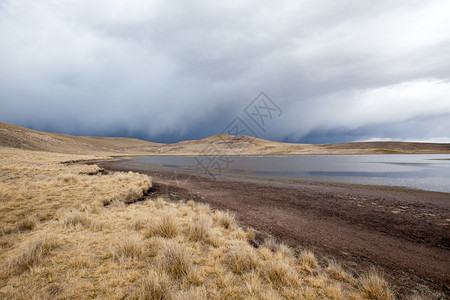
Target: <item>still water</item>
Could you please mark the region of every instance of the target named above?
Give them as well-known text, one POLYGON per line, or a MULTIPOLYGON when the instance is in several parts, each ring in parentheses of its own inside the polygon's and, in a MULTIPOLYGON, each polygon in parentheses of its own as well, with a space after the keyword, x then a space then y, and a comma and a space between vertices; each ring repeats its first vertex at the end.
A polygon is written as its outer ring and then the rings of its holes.
POLYGON ((450 193, 450 155, 418 155, 296 155, 274 156, 155 156, 137 157, 125 164, 137 164, 142 167, 167 169, 191 172, 212 176, 223 176, 232 175, 273 177, 297 179, 312 181, 318 181, 375 185, 402 186, 417 189, 445 192, 450 193))

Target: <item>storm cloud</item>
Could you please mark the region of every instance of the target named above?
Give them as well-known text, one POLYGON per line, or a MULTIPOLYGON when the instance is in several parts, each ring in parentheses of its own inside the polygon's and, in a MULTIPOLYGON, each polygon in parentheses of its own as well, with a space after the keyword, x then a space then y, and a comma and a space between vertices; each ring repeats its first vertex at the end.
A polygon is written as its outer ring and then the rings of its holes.
POLYGON ((265 131, 252 127, 258 136, 279 141, 320 143, 379 139, 396 140, 450 141, 450 3, 444 0, 428 1, 334 1, 290 0, 270 1, 229 1, 85 0, 70 1, 16 0, 0 0, 0 121, 42 130, 81 135, 128 136, 163 142, 200 138, 219 133, 236 117, 244 116, 243 109, 263 90, 283 111, 282 115, 269 123, 265 131))

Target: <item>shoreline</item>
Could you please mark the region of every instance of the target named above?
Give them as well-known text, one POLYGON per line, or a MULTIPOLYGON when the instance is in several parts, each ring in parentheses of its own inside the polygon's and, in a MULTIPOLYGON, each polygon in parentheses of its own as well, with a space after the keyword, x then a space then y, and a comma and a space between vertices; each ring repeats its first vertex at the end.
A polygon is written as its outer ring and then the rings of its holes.
POLYGON ((254 227, 258 232, 267 233, 284 242, 293 248, 306 247, 314 249, 323 259, 335 258, 342 262, 345 268, 354 273, 361 273, 374 265, 384 271, 387 279, 397 286, 397 294, 408 294, 414 290, 424 290, 426 286, 450 296, 450 266, 448 260, 450 253, 450 207, 449 194, 393 187, 373 186, 363 186, 351 184, 306 182, 289 180, 244 178, 233 177, 215 181, 209 178, 182 172, 167 171, 158 169, 150 170, 134 165, 122 165, 119 160, 84 162, 90 164, 96 164, 108 171, 132 171, 151 175, 154 186, 149 196, 166 195, 173 200, 190 199, 209 204, 213 207, 233 211, 241 225, 254 227))

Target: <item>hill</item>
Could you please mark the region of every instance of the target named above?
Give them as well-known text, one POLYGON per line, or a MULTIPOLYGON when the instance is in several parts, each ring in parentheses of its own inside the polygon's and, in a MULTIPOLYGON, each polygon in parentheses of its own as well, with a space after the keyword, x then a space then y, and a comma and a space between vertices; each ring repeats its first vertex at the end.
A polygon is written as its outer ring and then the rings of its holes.
POLYGON ((224 134, 217 135, 198 140, 184 141, 170 144, 154 143, 137 139, 118 137, 98 137, 74 136, 62 134, 42 132, 0 122, 0 146, 31 150, 37 150, 64 153, 105 154, 114 156, 129 155, 275 155, 298 154, 434 154, 450 153, 450 144, 398 142, 362 142, 331 144, 300 144, 275 142, 247 136, 236 136, 224 134))
POLYGON ((153 152, 153 148, 157 148, 160 144, 150 142, 137 139, 114 137, 98 137, 76 136, 54 133, 42 132, 0 122, 0 146, 30 150, 48 151, 61 153, 88 154, 109 154, 116 155, 133 153, 141 153, 145 151, 153 152))

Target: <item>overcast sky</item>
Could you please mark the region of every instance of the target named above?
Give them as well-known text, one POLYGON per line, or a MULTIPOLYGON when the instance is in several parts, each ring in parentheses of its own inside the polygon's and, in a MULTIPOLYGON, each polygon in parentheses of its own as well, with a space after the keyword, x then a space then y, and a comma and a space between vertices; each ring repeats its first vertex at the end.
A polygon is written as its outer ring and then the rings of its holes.
POLYGON ((237 117, 259 137, 281 141, 318 143, 372 140, 395 140, 450 141, 450 0, 427 1, 303 0, 252 1, 160 0, 0 0, 0 121, 40 130, 80 135, 127 136, 163 142, 202 138, 222 132, 237 117), (244 110, 261 92, 265 92, 278 109, 262 128, 244 110))

